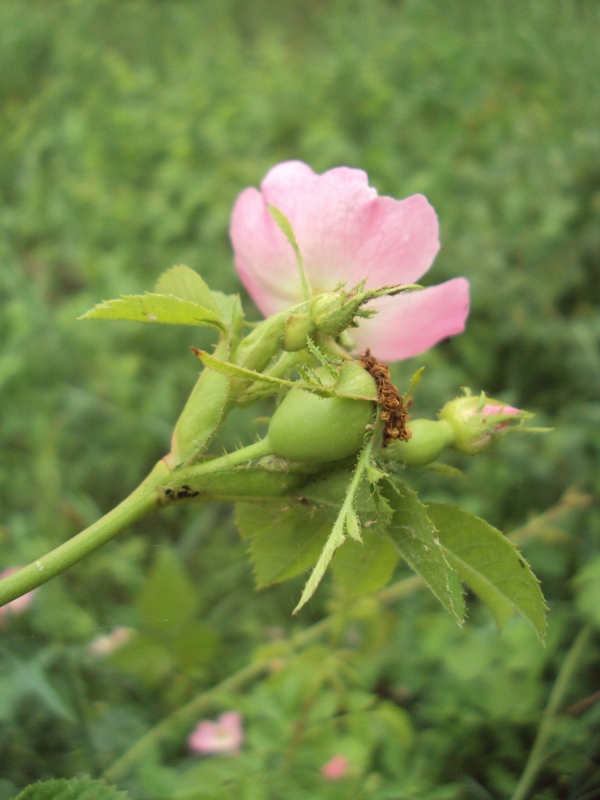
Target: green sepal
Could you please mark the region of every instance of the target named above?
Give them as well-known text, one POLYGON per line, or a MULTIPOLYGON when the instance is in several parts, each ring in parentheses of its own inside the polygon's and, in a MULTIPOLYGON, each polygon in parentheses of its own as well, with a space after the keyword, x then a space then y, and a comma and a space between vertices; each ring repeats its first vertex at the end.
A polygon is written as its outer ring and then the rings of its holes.
POLYGON ((237 347, 242 337, 244 321, 244 315, 239 295, 228 295, 218 291, 212 291, 213 298, 219 310, 221 317, 226 323, 229 329, 230 351, 233 352, 237 347))
MULTIPOLYGON (((173 433, 170 452, 165 460, 170 469, 182 464, 191 462, 201 454, 216 431, 224 415, 230 392, 230 377, 209 369, 204 369, 196 383, 177 422, 173 433)), ((222 357, 227 357, 229 350, 229 341, 223 337, 214 352, 222 357)))
POLYGON ((77 319, 104 319, 133 321, 151 324, 168 324, 206 326, 215 328, 223 333, 227 332, 227 327, 218 313, 189 300, 185 300, 173 295, 156 294, 147 292, 143 295, 122 296, 117 299, 106 301, 97 305, 77 319))
POLYGON ((236 350, 232 354, 232 360, 239 366, 255 371, 262 372, 276 355, 280 352, 287 321, 290 316, 305 313, 308 307, 308 303, 303 303, 273 315, 257 325, 240 343, 236 350))
POLYGON ((281 210, 272 205, 267 205, 269 212, 293 249, 295 254, 299 272, 300 283, 304 299, 308 301, 312 295, 304 267, 302 255, 293 230, 291 223, 281 210))
POLYGON ((422 366, 412 375, 408 389, 403 396, 403 401, 405 406, 408 406, 413 396, 416 389, 419 385, 422 379, 425 368, 426 367, 422 366))
POLYGON ((190 301, 215 313, 224 320, 217 302, 208 285, 196 271, 184 265, 175 265, 160 275, 154 287, 154 293, 161 295, 171 295, 184 300, 190 301))
POLYGON ((345 516, 345 527, 348 535, 352 539, 358 542, 362 542, 361 526, 359 518, 354 508, 347 509, 345 516))
POLYGON ((483 520, 470 513, 451 505, 434 503, 427 506, 427 513, 437 529, 439 539, 444 547, 448 559, 461 578, 489 608, 501 631, 516 609, 520 611, 534 629, 540 640, 544 641, 546 629, 545 604, 538 580, 514 545, 498 530, 483 520))
POLYGON ((264 383, 273 386, 275 391, 279 392, 284 389, 298 389, 312 393, 320 397, 331 397, 355 400, 375 400, 373 394, 359 394, 348 392, 341 392, 333 385, 328 385, 320 381, 317 376, 312 383, 304 381, 295 381, 279 378, 240 366, 236 364, 217 357, 197 348, 192 348, 193 352, 202 362, 209 369, 235 379, 264 383))
POLYGON ((375 309, 361 308, 367 303, 375 298, 387 295, 394 295, 402 292, 422 288, 416 285, 405 285, 389 286, 374 290, 364 290, 364 281, 353 289, 347 292, 342 286, 335 291, 321 293, 313 298, 310 305, 310 313, 315 325, 318 330, 327 335, 335 337, 340 335, 348 328, 355 325, 355 317, 370 318, 375 314, 375 309))

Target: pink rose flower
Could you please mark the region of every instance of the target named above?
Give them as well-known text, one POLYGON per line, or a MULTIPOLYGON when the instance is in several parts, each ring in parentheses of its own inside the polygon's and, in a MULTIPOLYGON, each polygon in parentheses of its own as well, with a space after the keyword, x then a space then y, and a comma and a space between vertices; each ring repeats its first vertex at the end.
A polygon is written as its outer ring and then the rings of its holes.
POLYGON ((220 715, 216 721, 206 720, 201 721, 188 738, 188 747, 192 752, 200 754, 234 754, 238 752, 243 741, 242 718, 240 714, 230 710, 220 715))
POLYGON ((125 645, 131 638, 134 632, 131 628, 124 626, 117 626, 109 634, 101 634, 95 637, 88 645, 88 650, 94 655, 101 658, 109 656, 125 645))
POLYGON ((328 780, 338 780, 342 778, 348 773, 349 763, 345 756, 341 754, 335 754, 328 762, 322 766, 320 771, 322 776, 328 780))
MULTIPOLYGON (((0 624, 10 615, 18 615, 24 612, 29 606, 37 590, 37 588, 19 597, 0 607, 0 624)), ((18 571, 21 567, 11 567, 0 572, 0 580, 18 571)))
MULTIPOLYGON (((303 300, 295 252, 267 209, 270 204, 279 209, 290 221, 303 258, 305 271, 313 294, 334 290, 342 282, 350 290, 366 279, 366 288, 376 289, 384 286, 415 283, 428 271, 439 249, 437 215, 424 196, 416 195, 400 200, 378 195, 376 190, 368 185, 368 177, 362 170, 340 167, 318 175, 303 162, 289 161, 277 165, 268 172, 259 190, 247 187, 238 197, 233 208, 230 233, 235 255, 235 265, 243 284, 263 314, 269 316, 303 300)), ((436 286, 373 300, 368 307, 379 311, 372 319, 360 320, 360 327, 349 331, 358 352, 369 347, 376 357, 384 361, 404 359, 424 351, 443 339, 463 331, 469 308, 469 288, 467 279, 456 278, 436 286)))

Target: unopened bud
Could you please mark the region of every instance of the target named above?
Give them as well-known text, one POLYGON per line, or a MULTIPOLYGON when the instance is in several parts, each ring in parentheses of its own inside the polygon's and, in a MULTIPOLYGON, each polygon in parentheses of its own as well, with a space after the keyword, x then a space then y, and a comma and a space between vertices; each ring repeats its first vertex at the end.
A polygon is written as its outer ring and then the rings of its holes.
POLYGON ((235 352, 234 357, 235 363, 244 368, 261 371, 268 365, 271 360, 281 349, 281 344, 285 329, 286 321, 289 315, 287 312, 280 312, 258 324, 251 333, 242 340, 235 352))
POLYGON ((456 398, 445 405, 440 413, 440 419, 449 422, 454 430, 455 438, 453 445, 459 451, 469 454, 476 454, 488 448, 497 436, 503 433, 508 427, 511 422, 519 421, 532 416, 526 412, 487 397, 483 394, 479 396, 474 396, 469 393, 462 397, 456 398))

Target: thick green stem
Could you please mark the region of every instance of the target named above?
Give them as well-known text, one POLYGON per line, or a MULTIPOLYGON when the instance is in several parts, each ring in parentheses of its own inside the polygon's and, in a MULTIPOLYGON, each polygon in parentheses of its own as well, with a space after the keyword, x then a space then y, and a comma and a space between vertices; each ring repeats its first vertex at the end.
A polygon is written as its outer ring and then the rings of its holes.
POLYGON ((155 488, 164 483, 169 474, 167 466, 160 460, 144 481, 130 495, 111 511, 89 527, 49 553, 6 578, 0 582, 0 606, 38 587, 68 568, 109 541, 122 531, 157 507, 159 503, 159 497, 155 488))
POLYGON ((211 460, 188 467, 183 467, 173 471, 162 484, 175 484, 182 485, 188 480, 196 479, 204 475, 226 470, 231 467, 239 466, 272 454, 271 448, 267 439, 263 439, 253 444, 211 460))
POLYGON ((109 541, 136 521, 155 509, 165 504, 165 497, 156 490, 165 485, 182 485, 187 480, 241 465, 270 454, 269 446, 265 439, 254 444, 223 456, 194 466, 170 471, 163 459, 159 461, 146 479, 126 499, 91 526, 39 559, 0 581, 0 606, 38 587, 67 569, 109 541))
POLYGON ((535 741, 524 770, 513 794, 511 800, 525 800, 546 758, 545 752, 551 735, 557 711, 562 703, 570 683, 579 664, 580 659, 585 651, 592 633, 592 624, 587 624, 579 633, 561 666, 547 704, 542 716, 535 741))

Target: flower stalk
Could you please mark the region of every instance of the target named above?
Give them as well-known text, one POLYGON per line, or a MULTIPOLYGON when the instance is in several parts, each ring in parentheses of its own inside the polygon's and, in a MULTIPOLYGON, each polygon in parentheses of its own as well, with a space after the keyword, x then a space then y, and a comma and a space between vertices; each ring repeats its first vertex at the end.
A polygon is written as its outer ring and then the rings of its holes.
POLYGON ((148 476, 129 496, 113 509, 86 529, 39 559, 0 581, 0 606, 40 586, 61 573, 112 539, 135 522, 157 508, 161 504, 157 489, 169 474, 168 467, 160 460, 148 476))
MULTIPOLYGON (((145 480, 125 499, 113 509, 86 529, 45 555, 0 581, 0 606, 5 604, 38 587, 60 574, 128 528, 134 523, 153 511, 172 502, 187 498, 172 491, 171 495, 167 494, 169 487, 180 487, 193 478, 197 485, 202 476, 220 472, 225 473, 233 468, 270 454, 270 448, 264 439, 257 443, 203 463, 170 471, 164 460, 158 462, 145 480)), ((202 493, 196 489, 197 496, 202 493)))

